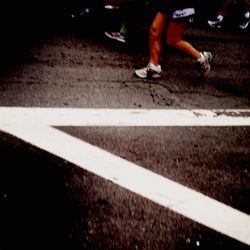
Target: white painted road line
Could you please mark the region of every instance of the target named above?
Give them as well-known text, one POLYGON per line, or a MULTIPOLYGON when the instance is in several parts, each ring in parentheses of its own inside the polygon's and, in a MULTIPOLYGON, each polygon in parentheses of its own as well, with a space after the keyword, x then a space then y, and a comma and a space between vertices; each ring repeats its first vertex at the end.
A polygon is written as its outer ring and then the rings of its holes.
POLYGON ((233 238, 250 246, 250 216, 204 195, 161 176, 103 150, 71 136, 56 129, 48 126, 34 123, 29 126, 27 121, 26 125, 13 123, 11 124, 0 124, 0 129, 53 154, 83 168, 95 174, 113 182, 127 189, 191 219, 223 234, 233 238))
POLYGON ((164 110, 156 109, 110 109, 98 109, 52 108, 42 108, 0 107, 0 124, 15 123, 23 123, 29 121, 30 123, 39 121, 40 123, 52 126, 250 126, 250 109, 232 109, 222 110, 218 109, 210 110, 203 109, 195 110, 171 109, 164 110))

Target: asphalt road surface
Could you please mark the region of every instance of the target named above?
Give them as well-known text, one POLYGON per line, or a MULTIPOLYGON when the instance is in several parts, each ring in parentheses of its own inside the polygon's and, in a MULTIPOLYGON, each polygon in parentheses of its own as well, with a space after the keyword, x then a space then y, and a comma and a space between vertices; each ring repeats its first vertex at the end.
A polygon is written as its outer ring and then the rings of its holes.
POLYGON ((234 29, 214 30, 195 25, 186 32, 185 37, 200 50, 209 50, 213 53, 212 69, 207 79, 199 77, 192 59, 165 45, 162 57, 163 77, 158 80, 142 80, 134 77, 134 69, 146 65, 148 58, 147 31, 138 28, 132 31, 127 44, 118 44, 105 38, 101 32, 85 28, 87 24, 73 23, 69 25, 56 25, 57 29, 41 30, 34 33, 24 32, 24 36, 11 34, 11 40, 6 39, 2 51, 0 75, 0 150, 1 154, 0 181, 1 218, 0 249, 113 249, 181 250, 194 249, 230 249, 237 250, 250 249, 250 135, 249 120, 250 112, 249 67, 250 35, 248 29, 242 32, 234 29))

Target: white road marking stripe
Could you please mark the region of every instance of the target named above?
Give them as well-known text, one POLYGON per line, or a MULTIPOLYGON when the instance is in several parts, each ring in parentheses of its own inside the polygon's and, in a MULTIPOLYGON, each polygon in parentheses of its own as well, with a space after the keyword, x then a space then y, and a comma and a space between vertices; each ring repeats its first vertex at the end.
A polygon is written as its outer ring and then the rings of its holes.
POLYGON ((135 164, 118 157, 101 149, 71 136, 51 127, 43 125, 35 125, 35 123, 29 126, 23 126, 23 124, 0 124, 0 129, 53 154, 81 167, 95 174, 111 181, 121 186, 189 218, 221 233, 244 243, 250 245, 250 216, 244 213, 188 188, 145 169, 135 164))
POLYGON ((62 108, 26 108, 16 107, 12 108, 8 107, 0 107, 0 123, 23 123, 27 121, 27 119, 31 122, 41 122, 41 123, 53 126, 250 126, 250 109, 230 109, 224 110, 216 109, 212 110, 200 109, 194 110, 172 109, 165 110, 155 109, 151 110, 139 109, 84 109, 62 108))

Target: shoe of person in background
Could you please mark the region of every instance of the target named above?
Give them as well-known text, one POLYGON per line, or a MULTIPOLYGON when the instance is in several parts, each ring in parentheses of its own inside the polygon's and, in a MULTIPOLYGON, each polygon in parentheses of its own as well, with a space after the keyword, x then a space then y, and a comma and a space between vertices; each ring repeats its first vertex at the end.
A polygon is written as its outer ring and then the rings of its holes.
POLYGON ((113 39, 120 42, 125 43, 126 43, 125 36, 123 35, 119 32, 104 32, 104 33, 108 38, 113 39))
POLYGON ((202 74, 203 76, 207 76, 210 71, 211 68, 210 63, 211 59, 212 61, 212 56, 211 52, 201 52, 202 57, 197 60, 196 63, 198 67, 198 69, 202 74))
POLYGON ((219 19, 217 16, 214 20, 208 20, 208 25, 213 28, 221 28, 223 23, 223 19, 219 19))
POLYGON ((250 17, 246 18, 248 17, 244 17, 244 19, 240 25, 239 26, 240 29, 246 29, 248 26, 250 21, 250 17))
POLYGON ((161 76, 161 67, 160 65, 156 66, 155 66, 150 63, 147 66, 140 69, 135 70, 135 75, 139 77, 140 78, 154 78, 152 79, 160 78, 161 76))

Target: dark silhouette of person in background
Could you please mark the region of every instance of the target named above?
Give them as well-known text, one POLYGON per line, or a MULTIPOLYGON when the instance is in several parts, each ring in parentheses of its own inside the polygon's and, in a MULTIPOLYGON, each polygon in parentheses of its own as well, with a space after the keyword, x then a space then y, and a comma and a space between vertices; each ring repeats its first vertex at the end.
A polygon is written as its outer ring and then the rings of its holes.
MULTIPOLYGON (((224 22, 224 18, 229 15, 229 10, 234 3, 234 0, 224 0, 220 10, 218 12, 216 17, 212 20, 208 20, 208 25, 213 28, 220 28, 222 27, 224 22)), ((236 2, 240 5, 242 12, 242 19, 239 25, 237 26, 241 29, 246 29, 248 26, 250 21, 249 4, 249 0, 239 0, 236 2)))

